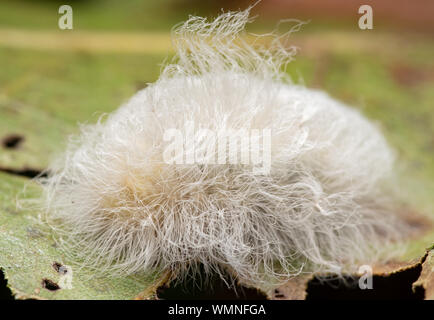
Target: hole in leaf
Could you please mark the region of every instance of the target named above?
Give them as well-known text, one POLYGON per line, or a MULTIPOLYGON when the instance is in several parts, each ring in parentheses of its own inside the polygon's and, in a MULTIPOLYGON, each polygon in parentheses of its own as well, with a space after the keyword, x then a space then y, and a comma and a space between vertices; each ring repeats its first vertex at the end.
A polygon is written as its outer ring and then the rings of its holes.
POLYGON ((67 267, 66 267, 60 263, 58 262, 53 262, 52 266, 54 270, 60 274, 64 275, 65 274, 68 272, 67 267))
POLYGON ((52 280, 45 278, 43 279, 42 280, 42 287, 48 290, 52 291, 56 291, 60 289, 60 286, 52 280))
POLYGON ((53 262, 52 266, 55 271, 58 272, 59 272, 59 270, 62 266, 62 264, 57 262, 53 262))

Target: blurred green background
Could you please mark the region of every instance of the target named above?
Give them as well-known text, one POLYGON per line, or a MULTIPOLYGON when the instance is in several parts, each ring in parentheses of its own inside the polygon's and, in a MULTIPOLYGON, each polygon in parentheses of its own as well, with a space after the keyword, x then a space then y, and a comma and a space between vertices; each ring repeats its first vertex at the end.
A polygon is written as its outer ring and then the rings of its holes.
MULTIPOLYGON (((164 61, 172 55, 170 33, 172 26, 187 19, 190 13, 213 17, 223 10, 245 8, 255 1, 143 0, 115 1, 90 0, 72 1, 0 0, 0 142, 0 168, 22 170, 26 168, 43 169, 55 154, 62 151, 68 135, 78 131, 77 122, 94 122, 101 113, 112 111, 139 89, 156 80, 164 61), (70 4, 73 9, 73 30, 59 30, 58 25, 60 4, 70 4), (16 136, 23 138, 13 147, 7 147, 6 142, 16 136)), ((249 31, 269 32, 281 18, 297 18, 311 21, 290 38, 300 49, 295 61, 290 64, 287 71, 292 75, 294 82, 325 90, 333 96, 359 108, 369 117, 378 122, 397 151, 403 179, 401 183, 404 192, 421 210, 432 211, 434 190, 434 1, 385 0, 381 1, 335 0, 318 1, 310 0, 263 0, 254 7, 251 14, 258 17, 249 27, 249 31), (374 30, 360 30, 358 26, 358 7, 363 4, 371 4, 374 15, 374 30)))

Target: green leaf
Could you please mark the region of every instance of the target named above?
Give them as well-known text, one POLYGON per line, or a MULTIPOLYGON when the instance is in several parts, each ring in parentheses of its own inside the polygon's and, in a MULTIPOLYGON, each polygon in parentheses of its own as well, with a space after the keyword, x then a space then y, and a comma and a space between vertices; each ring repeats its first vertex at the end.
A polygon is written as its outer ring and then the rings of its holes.
POLYGON ((153 275, 117 278, 102 276, 93 271, 82 268, 76 268, 73 262, 64 257, 53 241, 51 236, 38 222, 37 211, 17 208, 16 203, 16 195, 20 194, 26 185, 26 197, 37 197, 39 193, 39 187, 34 183, 27 180, 0 173, 0 265, 8 282, 10 288, 17 298, 75 299, 132 299, 154 283, 156 279, 153 275), (72 288, 65 287, 54 291, 44 288, 43 283, 45 278, 57 284, 62 276, 52 265, 56 263, 69 266, 72 270, 72 288))

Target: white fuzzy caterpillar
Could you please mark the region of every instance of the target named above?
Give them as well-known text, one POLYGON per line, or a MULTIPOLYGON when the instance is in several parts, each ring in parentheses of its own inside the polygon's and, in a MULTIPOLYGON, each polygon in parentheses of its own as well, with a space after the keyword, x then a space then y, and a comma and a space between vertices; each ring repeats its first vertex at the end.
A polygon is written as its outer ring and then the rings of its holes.
POLYGON ((195 16, 174 30, 174 42, 177 54, 176 61, 165 68, 157 82, 140 91, 104 121, 83 128, 80 136, 72 140, 65 155, 52 166, 50 175, 43 183, 48 220, 62 236, 65 251, 80 257, 86 265, 123 274, 169 270, 179 279, 203 265, 205 272, 229 273, 233 278, 248 284, 283 280, 302 272, 338 272, 343 268, 371 260, 387 242, 397 236, 395 219, 385 207, 381 187, 392 171, 393 154, 379 130, 358 112, 332 99, 324 93, 291 84, 280 70, 282 65, 290 60, 294 52, 283 47, 277 37, 267 49, 249 44, 242 35, 249 12, 224 13, 212 22, 195 16), (269 174, 255 174, 250 166, 234 164, 169 164, 162 158, 167 144, 163 133, 172 128, 182 130, 189 121, 220 134, 228 129, 271 129, 271 165, 269 174))

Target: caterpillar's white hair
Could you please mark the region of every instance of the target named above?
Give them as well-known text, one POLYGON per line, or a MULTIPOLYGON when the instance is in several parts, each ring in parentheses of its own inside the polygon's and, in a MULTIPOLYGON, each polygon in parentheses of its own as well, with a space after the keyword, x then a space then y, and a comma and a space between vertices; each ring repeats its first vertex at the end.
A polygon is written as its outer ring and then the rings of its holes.
POLYGON ((66 251, 80 257, 86 265, 124 274, 168 270, 179 279, 202 265, 206 273, 229 273, 232 277, 245 283, 272 282, 290 277, 302 272, 334 271, 371 259, 397 232, 394 216, 384 205, 382 187, 391 172, 394 155, 379 130, 358 112, 320 92, 290 83, 280 68, 293 57, 294 49, 285 48, 279 36, 267 44, 260 38, 253 42, 243 36, 245 25, 249 20, 249 10, 239 12, 224 13, 211 22, 199 17, 190 17, 188 21, 174 29, 175 61, 165 67, 158 81, 141 90, 115 112, 96 124, 82 127, 81 136, 71 139, 67 152, 50 169, 50 175, 43 182, 47 219, 60 235, 66 251), (188 121, 221 135, 228 129, 271 129, 271 166, 268 174, 256 174, 248 164, 168 164, 162 157, 167 144, 163 133, 172 128, 182 130, 188 121))

